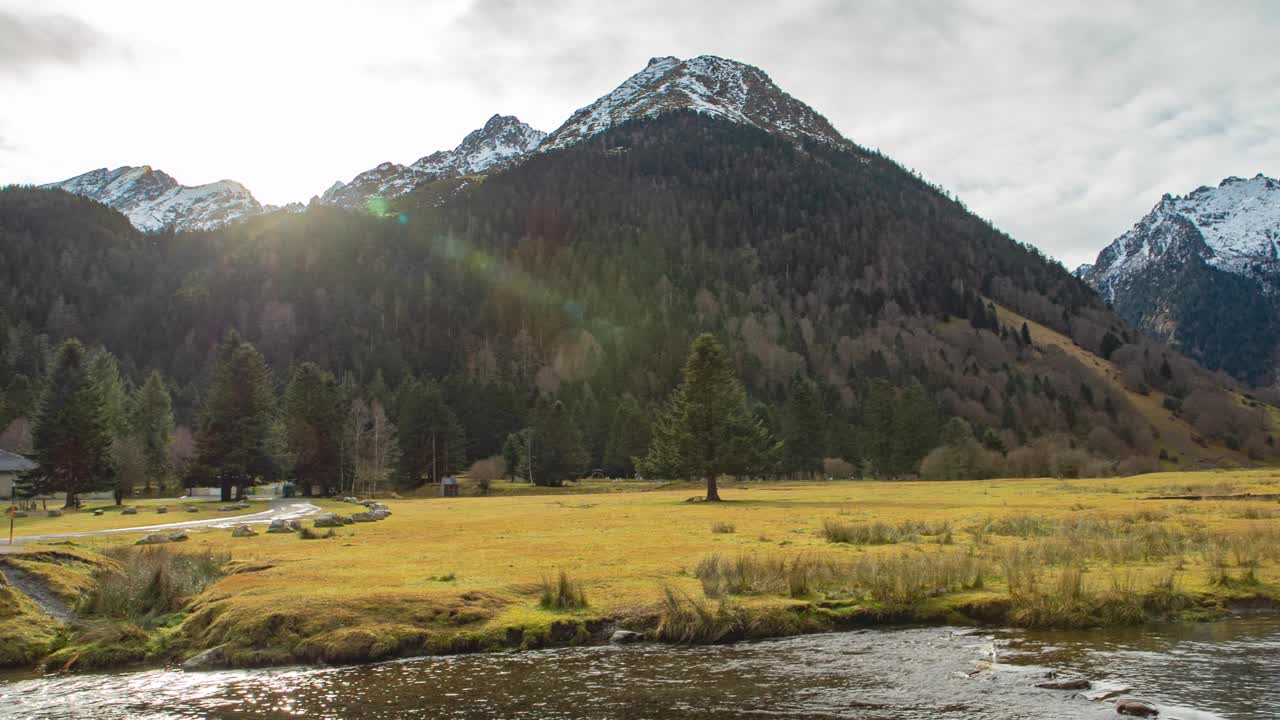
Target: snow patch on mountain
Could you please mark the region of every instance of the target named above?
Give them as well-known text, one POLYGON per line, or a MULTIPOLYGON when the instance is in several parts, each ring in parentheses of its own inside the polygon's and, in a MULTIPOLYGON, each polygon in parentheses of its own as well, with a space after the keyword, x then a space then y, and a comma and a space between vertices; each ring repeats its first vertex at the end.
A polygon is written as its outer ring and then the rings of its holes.
POLYGON ((247 188, 235 181, 225 180, 198 186, 183 186, 166 173, 147 166, 127 167, 112 169, 102 168, 59 182, 40 186, 49 189, 60 189, 93 199, 121 212, 140 230, 151 232, 171 228, 177 231, 213 229, 244 217, 261 213, 263 209, 247 188))
POLYGON ((807 105, 784 92, 759 68, 739 62, 705 54, 688 60, 671 57, 652 58, 644 69, 592 104, 578 110, 542 143, 540 151, 557 149, 578 143, 619 124, 632 120, 678 110, 690 110, 775 132, 794 139, 812 138, 836 144, 848 143, 826 119, 807 105))

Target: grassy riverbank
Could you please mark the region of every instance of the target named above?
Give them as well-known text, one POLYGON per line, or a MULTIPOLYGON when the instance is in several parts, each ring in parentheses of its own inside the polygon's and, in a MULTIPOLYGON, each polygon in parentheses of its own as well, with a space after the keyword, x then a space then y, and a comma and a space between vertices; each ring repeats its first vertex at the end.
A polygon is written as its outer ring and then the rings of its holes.
MULTIPOLYGON (((383 522, 342 527, 331 539, 303 540, 291 534, 232 539, 225 530, 197 533, 175 550, 226 563, 225 572, 187 602, 143 620, 118 618, 86 641, 69 632, 47 647, 72 667, 127 661, 167 662, 223 643, 233 664, 358 661, 392 656, 578 643, 599 639, 608 626, 628 627, 668 641, 702 642, 911 621, 1073 626, 1211 617, 1233 604, 1280 604, 1280 502, 1144 500, 1150 494, 1280 493, 1280 470, 1149 474, 1127 479, 1060 481, 729 483, 722 504, 687 502, 699 494, 697 486, 664 486, 639 492, 388 501, 394 514, 383 522), (564 573, 569 596, 585 595, 586 606, 560 601, 560 573, 564 573), (110 653, 112 643, 122 643, 130 652, 110 653)), ((76 549, 109 553, 108 563, 125 563, 131 552, 112 550, 119 537, 86 539, 76 549)), ((62 564, 58 572, 102 575, 102 567, 62 564)))

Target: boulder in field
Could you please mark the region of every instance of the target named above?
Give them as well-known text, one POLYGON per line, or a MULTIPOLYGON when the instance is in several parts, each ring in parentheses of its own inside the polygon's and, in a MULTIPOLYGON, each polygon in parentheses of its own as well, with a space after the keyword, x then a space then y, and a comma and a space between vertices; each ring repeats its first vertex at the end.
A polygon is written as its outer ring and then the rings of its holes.
POLYGON ((186 512, 191 513, 195 513, 199 512, 199 508, 198 508, 194 506, 190 506, 186 508, 186 512))
POLYGON ((351 516, 338 516, 340 523, 344 525, 350 525, 355 523, 351 516))
POLYGON ((136 542, 137 545, 148 545, 165 544, 171 542, 170 537, 161 533, 153 533, 145 536, 136 542))
POLYGON ((18 518, 24 518, 28 517, 28 513, 26 511, 18 510, 14 512, 13 517, 18 518))
POLYGON ((103 516, 105 511, 101 509, 98 509, 93 511, 93 515, 96 517, 103 516))
POLYGON ((186 532, 180 530, 169 533, 168 538, 169 542, 182 542, 186 541, 190 538, 186 532))
POLYGON ((266 533, 271 534, 290 533, 294 531, 285 520, 279 519, 273 519, 268 528, 266 533))
POLYGON ((129 506, 124 508, 121 512, 122 515, 136 515, 138 511, 137 507, 133 506, 129 506))
POLYGON ((167 514, 168 510, 167 506, 158 506, 155 510, 157 514, 167 514))
POLYGON ((233 504, 230 505, 222 505, 218 507, 218 511, 226 512, 238 510, 240 506, 233 504))
POLYGON ((323 527, 341 527, 343 523, 335 513, 321 513, 314 518, 314 527, 320 528, 323 527))
POLYGON ((374 522, 381 519, 380 517, 376 517, 373 513, 367 512, 361 512, 352 514, 351 518, 353 522, 358 523, 374 522))
POLYGON ((253 537, 259 534, 249 526, 243 524, 237 526, 232 532, 232 537, 253 537))
POLYGON ((303 527, 302 523, 298 520, 294 519, 288 521, 288 526, 290 530, 296 532, 301 531, 303 527))
POLYGON ((63 515, 63 511, 59 509, 51 509, 47 510, 47 517, 60 517, 63 515))

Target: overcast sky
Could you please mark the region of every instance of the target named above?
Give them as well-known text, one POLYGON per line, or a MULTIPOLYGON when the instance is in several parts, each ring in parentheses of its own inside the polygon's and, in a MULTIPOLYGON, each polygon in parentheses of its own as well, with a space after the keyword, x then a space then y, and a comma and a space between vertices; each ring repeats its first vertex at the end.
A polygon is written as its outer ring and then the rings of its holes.
POLYGON ((784 89, 821 112, 850 139, 885 153, 956 193, 971 209, 1071 266, 1088 259, 1147 212, 1165 191, 1178 195, 1229 176, 1280 175, 1280 2, 1140 2, 1125 0, 1086 3, 881 1, 540 2, 536 0, 307 2, 223 0, 213 3, 45 0, 0 0, 0 182, 52 182, 98 167, 151 164, 190 186, 229 177, 245 183, 263 203, 302 201, 385 160, 405 163, 453 145, 497 111, 548 131, 660 55, 720 55, 760 66, 784 89))

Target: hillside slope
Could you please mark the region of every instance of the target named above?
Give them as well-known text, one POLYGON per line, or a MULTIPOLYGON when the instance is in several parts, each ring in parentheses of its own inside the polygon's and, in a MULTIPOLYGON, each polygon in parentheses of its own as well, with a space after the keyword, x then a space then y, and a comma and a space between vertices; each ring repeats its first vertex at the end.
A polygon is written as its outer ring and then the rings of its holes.
MULTIPOLYGON (((984 445, 1022 458, 1019 473, 1048 474, 1053 456, 1071 457, 1076 473, 1112 472, 1120 460, 1188 449, 1187 443, 1152 436, 1140 404, 1071 356, 1029 349, 988 298, 1094 352, 1122 361, 1126 380, 1191 400, 1197 431, 1209 445, 1230 444, 1258 460, 1271 455, 1265 418, 1251 415, 1215 425, 1199 406, 1228 394, 1204 371, 1170 353, 1172 380, 1159 373, 1164 350, 1139 337, 1066 270, 997 231, 889 160, 851 146, 783 136, 720 117, 679 110, 614 126, 594 142, 543 153, 478 182, 401 197, 387 219, 325 207, 257 218, 215 232, 185 233, 141 250, 126 236, 110 248, 66 247, 58 262, 44 256, 38 241, 19 245, 30 255, 7 254, 17 244, 0 242, 18 284, 5 300, 20 333, 65 333, 30 296, 61 300, 61 317, 81 318, 99 312, 92 298, 114 296, 110 321, 75 323, 85 340, 104 343, 134 368, 158 367, 177 384, 179 413, 192 411, 217 339, 231 326, 258 345, 277 372, 308 359, 363 384, 395 384, 410 374, 438 378, 467 431, 470 458, 495 454, 538 397, 562 399, 583 429, 594 467, 606 464, 619 399, 631 394, 646 415, 669 393, 693 336, 711 331, 728 346, 761 416, 781 434, 798 412, 821 414, 827 435, 816 439, 823 456, 846 459, 872 475, 913 473, 948 417, 964 418, 984 445), (790 405, 797 381, 816 385, 817 405, 801 409, 790 405), (96 256, 111 251, 121 275, 101 276, 96 256), (57 263, 84 271, 63 275, 57 263)), ((27 217, 38 196, 0 192, 0 217, 27 217)))

